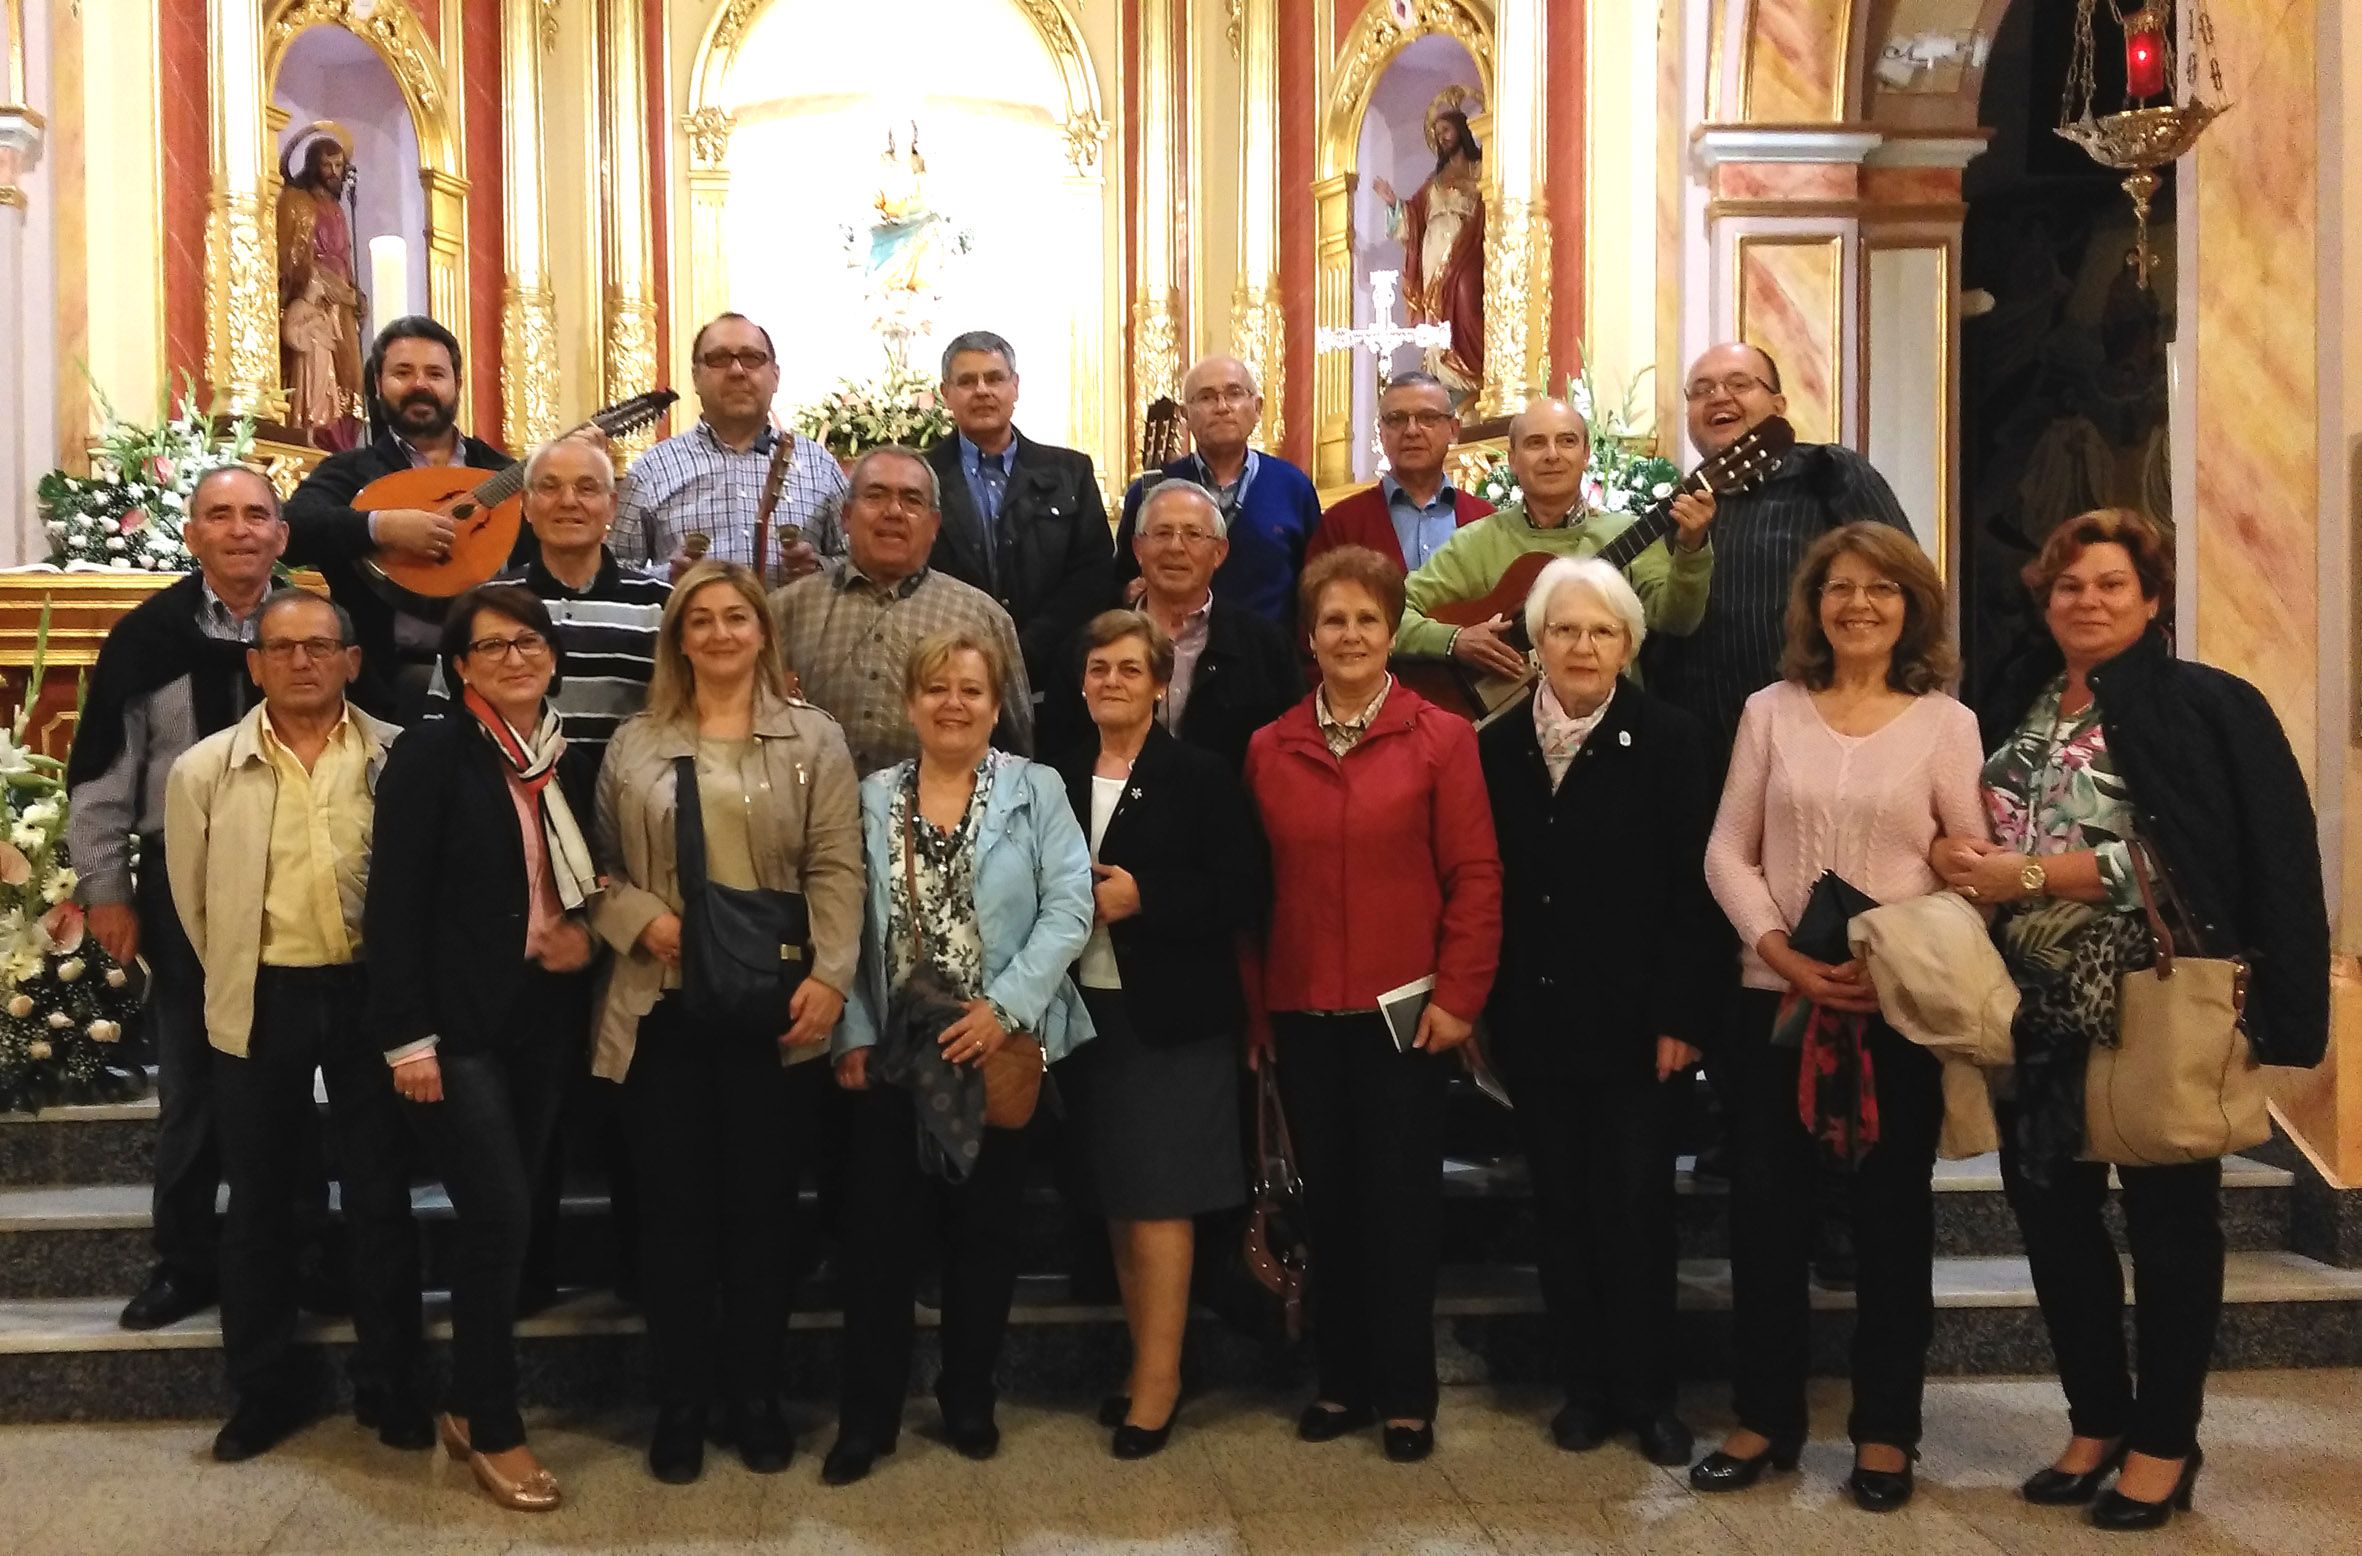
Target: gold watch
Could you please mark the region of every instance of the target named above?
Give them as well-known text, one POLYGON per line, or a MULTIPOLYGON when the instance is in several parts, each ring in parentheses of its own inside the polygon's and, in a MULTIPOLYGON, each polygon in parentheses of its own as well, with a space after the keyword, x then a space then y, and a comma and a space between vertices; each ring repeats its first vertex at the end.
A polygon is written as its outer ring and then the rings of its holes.
POLYGON ((2021 869, 2019 880, 2022 889, 2028 896, 2039 896, 2045 894, 2047 887, 2047 873, 2044 865, 2039 859, 2029 858, 2021 869))

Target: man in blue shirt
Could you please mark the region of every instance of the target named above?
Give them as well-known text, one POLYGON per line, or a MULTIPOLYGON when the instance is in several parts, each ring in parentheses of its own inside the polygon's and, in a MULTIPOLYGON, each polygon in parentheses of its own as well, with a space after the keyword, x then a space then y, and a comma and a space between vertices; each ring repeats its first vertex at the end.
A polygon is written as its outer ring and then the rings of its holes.
MULTIPOLYGON (((1316 491, 1307 473, 1272 454, 1249 446, 1264 406, 1252 369, 1234 357, 1216 356, 1201 360, 1184 376, 1182 400, 1195 452, 1163 468, 1160 475, 1190 480, 1212 491, 1226 521, 1229 553, 1213 580, 1214 597, 1266 617, 1293 635, 1296 617, 1296 587, 1309 543, 1322 518, 1316 491)), ((1127 495, 1114 547, 1118 581, 1127 588, 1139 571, 1131 539, 1145 484, 1136 481, 1127 495)))

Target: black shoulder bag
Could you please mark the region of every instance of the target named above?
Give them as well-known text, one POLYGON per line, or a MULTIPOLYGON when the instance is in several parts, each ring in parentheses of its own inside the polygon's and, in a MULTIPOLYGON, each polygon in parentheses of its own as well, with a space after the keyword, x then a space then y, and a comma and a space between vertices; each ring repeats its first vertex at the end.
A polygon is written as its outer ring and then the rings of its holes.
POLYGON ((707 877, 705 837, 695 758, 676 758, 676 875, 682 895, 682 995, 686 1013, 694 1020, 732 1033, 776 1039, 791 1028, 790 998, 809 972, 811 956, 808 908, 802 893, 764 889, 740 889, 714 883, 707 877))

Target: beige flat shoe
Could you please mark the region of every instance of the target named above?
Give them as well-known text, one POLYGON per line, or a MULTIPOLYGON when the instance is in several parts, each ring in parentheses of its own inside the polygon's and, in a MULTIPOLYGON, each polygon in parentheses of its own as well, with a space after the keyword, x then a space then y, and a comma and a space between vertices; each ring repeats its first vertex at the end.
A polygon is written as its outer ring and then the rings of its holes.
POLYGON ((521 1478, 512 1480, 498 1471, 482 1453, 469 1452, 467 1462, 478 1483, 495 1502, 508 1509, 520 1511, 550 1511, 561 1505, 562 1493, 555 1479, 545 1468, 537 1467, 521 1478))

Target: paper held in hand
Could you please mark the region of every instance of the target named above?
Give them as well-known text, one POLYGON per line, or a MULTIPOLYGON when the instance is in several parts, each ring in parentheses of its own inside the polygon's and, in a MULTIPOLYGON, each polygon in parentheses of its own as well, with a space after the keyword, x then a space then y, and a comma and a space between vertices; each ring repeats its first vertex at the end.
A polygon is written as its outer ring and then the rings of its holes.
POLYGON ((1388 1027, 1398 1051, 1410 1052, 1416 1041, 1422 1016, 1432 996, 1436 981, 1432 974, 1381 993, 1378 997, 1378 1008, 1388 1027))

